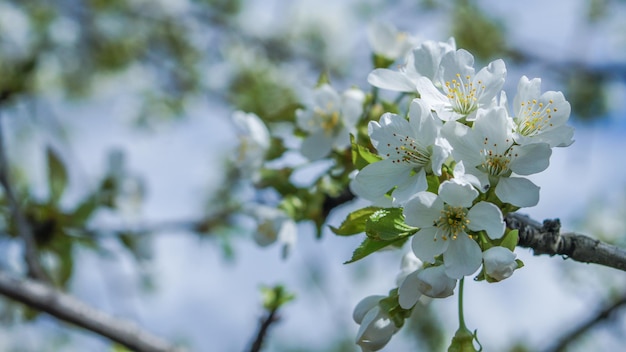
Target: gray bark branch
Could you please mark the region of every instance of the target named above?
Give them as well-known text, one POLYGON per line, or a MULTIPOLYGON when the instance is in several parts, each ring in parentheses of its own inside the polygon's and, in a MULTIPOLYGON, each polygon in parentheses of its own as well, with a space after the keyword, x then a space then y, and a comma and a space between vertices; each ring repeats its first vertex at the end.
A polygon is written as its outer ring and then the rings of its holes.
POLYGON ((510 213, 504 218, 508 228, 519 230, 519 239, 518 246, 533 249, 534 255, 541 255, 546 254, 551 256, 558 255, 580 262, 587 263, 594 263, 626 271, 626 251, 616 246, 608 244, 581 234, 573 233, 560 233, 560 220, 556 219, 546 220, 541 224, 527 216, 515 213, 510 213))
POLYGON ((86 304, 73 297, 45 284, 29 279, 18 278, 4 271, 0 271, 0 294, 10 298, 60 319, 91 331, 118 343, 134 351, 144 352, 161 352, 180 351, 166 341, 143 330, 134 323, 113 317, 86 304))

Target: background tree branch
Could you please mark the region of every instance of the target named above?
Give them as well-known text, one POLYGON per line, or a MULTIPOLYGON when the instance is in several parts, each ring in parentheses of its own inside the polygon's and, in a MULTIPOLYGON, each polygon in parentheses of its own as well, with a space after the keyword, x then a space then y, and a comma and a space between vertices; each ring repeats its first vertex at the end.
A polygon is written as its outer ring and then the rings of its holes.
POLYGON ((166 341, 143 330, 134 323, 113 317, 88 305, 73 297, 49 286, 30 279, 18 278, 4 271, 0 271, 0 294, 22 303, 30 307, 40 310, 60 319, 96 333, 120 344, 134 351, 161 352, 181 351, 166 341))
POLYGON ((568 346, 569 346, 580 337, 587 333, 597 325, 614 317, 616 313, 622 306, 626 304, 626 294, 624 294, 616 299, 606 303, 594 315, 570 332, 561 337, 553 348, 549 349, 548 352, 562 352, 566 351, 568 346))
POLYGON ((515 213, 510 213, 504 218, 508 228, 519 230, 519 239, 518 246, 532 249, 535 255, 547 254, 551 256, 560 255, 566 259, 569 258, 579 262, 588 263, 594 263, 626 271, 626 251, 616 246, 608 244, 584 235, 575 233, 560 233, 560 219, 550 219, 544 220, 543 225, 525 215, 515 213))

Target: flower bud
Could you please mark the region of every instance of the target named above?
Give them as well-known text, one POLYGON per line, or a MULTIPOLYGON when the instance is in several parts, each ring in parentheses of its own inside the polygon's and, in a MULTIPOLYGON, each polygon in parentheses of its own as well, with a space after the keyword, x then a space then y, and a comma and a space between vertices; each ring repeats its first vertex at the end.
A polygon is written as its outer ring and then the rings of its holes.
POLYGON ((382 299, 386 296, 368 296, 359 302, 355 308, 353 314, 353 318, 360 326, 356 339, 356 343, 360 346, 363 352, 376 351, 380 350, 387 344, 398 329, 385 311, 382 310, 378 303, 382 299))
POLYGON ((483 252, 483 260, 485 272, 487 275, 497 281, 503 280, 511 276, 516 268, 517 270, 516 254, 509 250, 508 248, 497 246, 498 247, 493 247, 483 252))

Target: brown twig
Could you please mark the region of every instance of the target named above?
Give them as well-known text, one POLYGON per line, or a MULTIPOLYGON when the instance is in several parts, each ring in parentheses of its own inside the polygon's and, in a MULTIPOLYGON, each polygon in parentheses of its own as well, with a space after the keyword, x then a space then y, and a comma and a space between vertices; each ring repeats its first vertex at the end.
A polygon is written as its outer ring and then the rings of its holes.
POLYGON ((262 345, 264 340, 267 335, 270 326, 281 319, 277 315, 278 307, 273 308, 261 322, 258 332, 254 341, 250 349, 250 352, 257 352, 261 351, 262 345))

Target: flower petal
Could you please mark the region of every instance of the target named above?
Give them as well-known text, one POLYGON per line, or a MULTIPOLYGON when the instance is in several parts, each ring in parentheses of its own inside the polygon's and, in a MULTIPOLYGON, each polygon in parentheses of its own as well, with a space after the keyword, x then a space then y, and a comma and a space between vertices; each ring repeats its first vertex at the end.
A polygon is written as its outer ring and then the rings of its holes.
POLYGON ((409 309, 413 307, 417 302, 421 295, 421 293, 418 287, 417 270, 407 276, 401 284, 398 289, 398 294, 399 302, 400 306, 404 309, 409 309))
POLYGON ((449 181, 444 181, 439 188, 439 197, 446 203, 452 206, 459 206, 463 207, 468 208, 472 205, 472 201, 479 195, 478 191, 474 189, 472 185, 468 183, 460 183, 449 181))
POLYGON ((510 165, 510 169, 518 175, 531 175, 545 170, 549 165, 549 161, 552 151, 549 144, 545 143, 535 143, 526 145, 513 147, 511 152, 514 156, 511 161, 510 165))
POLYGON ((470 169, 482 163, 484 159, 479 152, 483 149, 483 142, 479 136, 471 129, 467 126, 455 121, 444 123, 441 133, 449 142, 453 149, 452 154, 456 160, 463 160, 466 169, 470 169))
POLYGON ((499 208, 492 203, 481 201, 473 206, 468 213, 467 218, 470 222, 467 227, 473 231, 485 230, 490 238, 494 239, 498 239, 502 237, 505 229, 505 225, 502 214, 499 208))
POLYGON ((412 241, 412 250, 418 258, 425 262, 434 263, 435 261, 435 257, 446 251, 450 241, 448 240, 436 239, 438 228, 423 228, 414 235, 412 241))
POLYGON ((432 227, 435 220, 439 218, 443 209, 443 202, 436 194, 429 192, 419 192, 416 196, 407 202, 404 207, 403 212, 405 217, 405 221, 408 225, 423 228, 432 227))
MULTIPOLYGON (((398 184, 397 188, 392 192, 393 202, 394 206, 401 206, 418 193, 418 192, 425 191, 428 187, 426 176, 424 169, 420 168, 416 175, 412 175, 402 184, 398 184)), ((406 173, 409 174, 410 171, 406 173)))
POLYGON ((373 200, 378 198, 383 195, 394 187, 399 184, 404 184, 409 181, 410 173, 410 167, 404 167, 401 165, 394 165, 391 159, 385 159, 380 161, 370 164, 365 167, 355 176, 354 185, 358 192, 357 195, 369 200, 373 200))
POLYGON ((443 256, 444 259, 445 271, 448 276, 455 279, 460 279, 475 272, 480 266, 482 262, 482 252, 479 245, 465 233, 462 233, 458 235, 456 239, 445 241, 450 243, 443 256))
POLYGON ((434 298, 443 298, 451 296, 456 285, 456 280, 449 277, 445 272, 445 266, 437 266, 433 267, 430 267, 417 271, 417 282, 419 291, 426 296, 434 298))
POLYGON ((500 178, 495 190, 495 193, 502 202, 508 203, 520 207, 530 207, 536 205, 539 200, 539 192, 540 188, 526 178, 510 177, 500 178))
POLYGON ((387 69, 380 68, 373 71, 368 75, 368 83, 378 88, 403 92, 416 92, 416 86, 404 73, 387 69))
POLYGON ((317 160, 323 158, 329 154, 332 148, 334 141, 334 136, 325 132, 324 130, 318 130, 307 137, 303 142, 301 146, 301 154, 310 160, 317 160))
POLYGON ((386 298, 386 296, 380 295, 372 295, 364 298, 355 306, 353 313, 353 319, 357 324, 361 324, 366 314, 373 308, 377 306, 380 300, 386 298))

